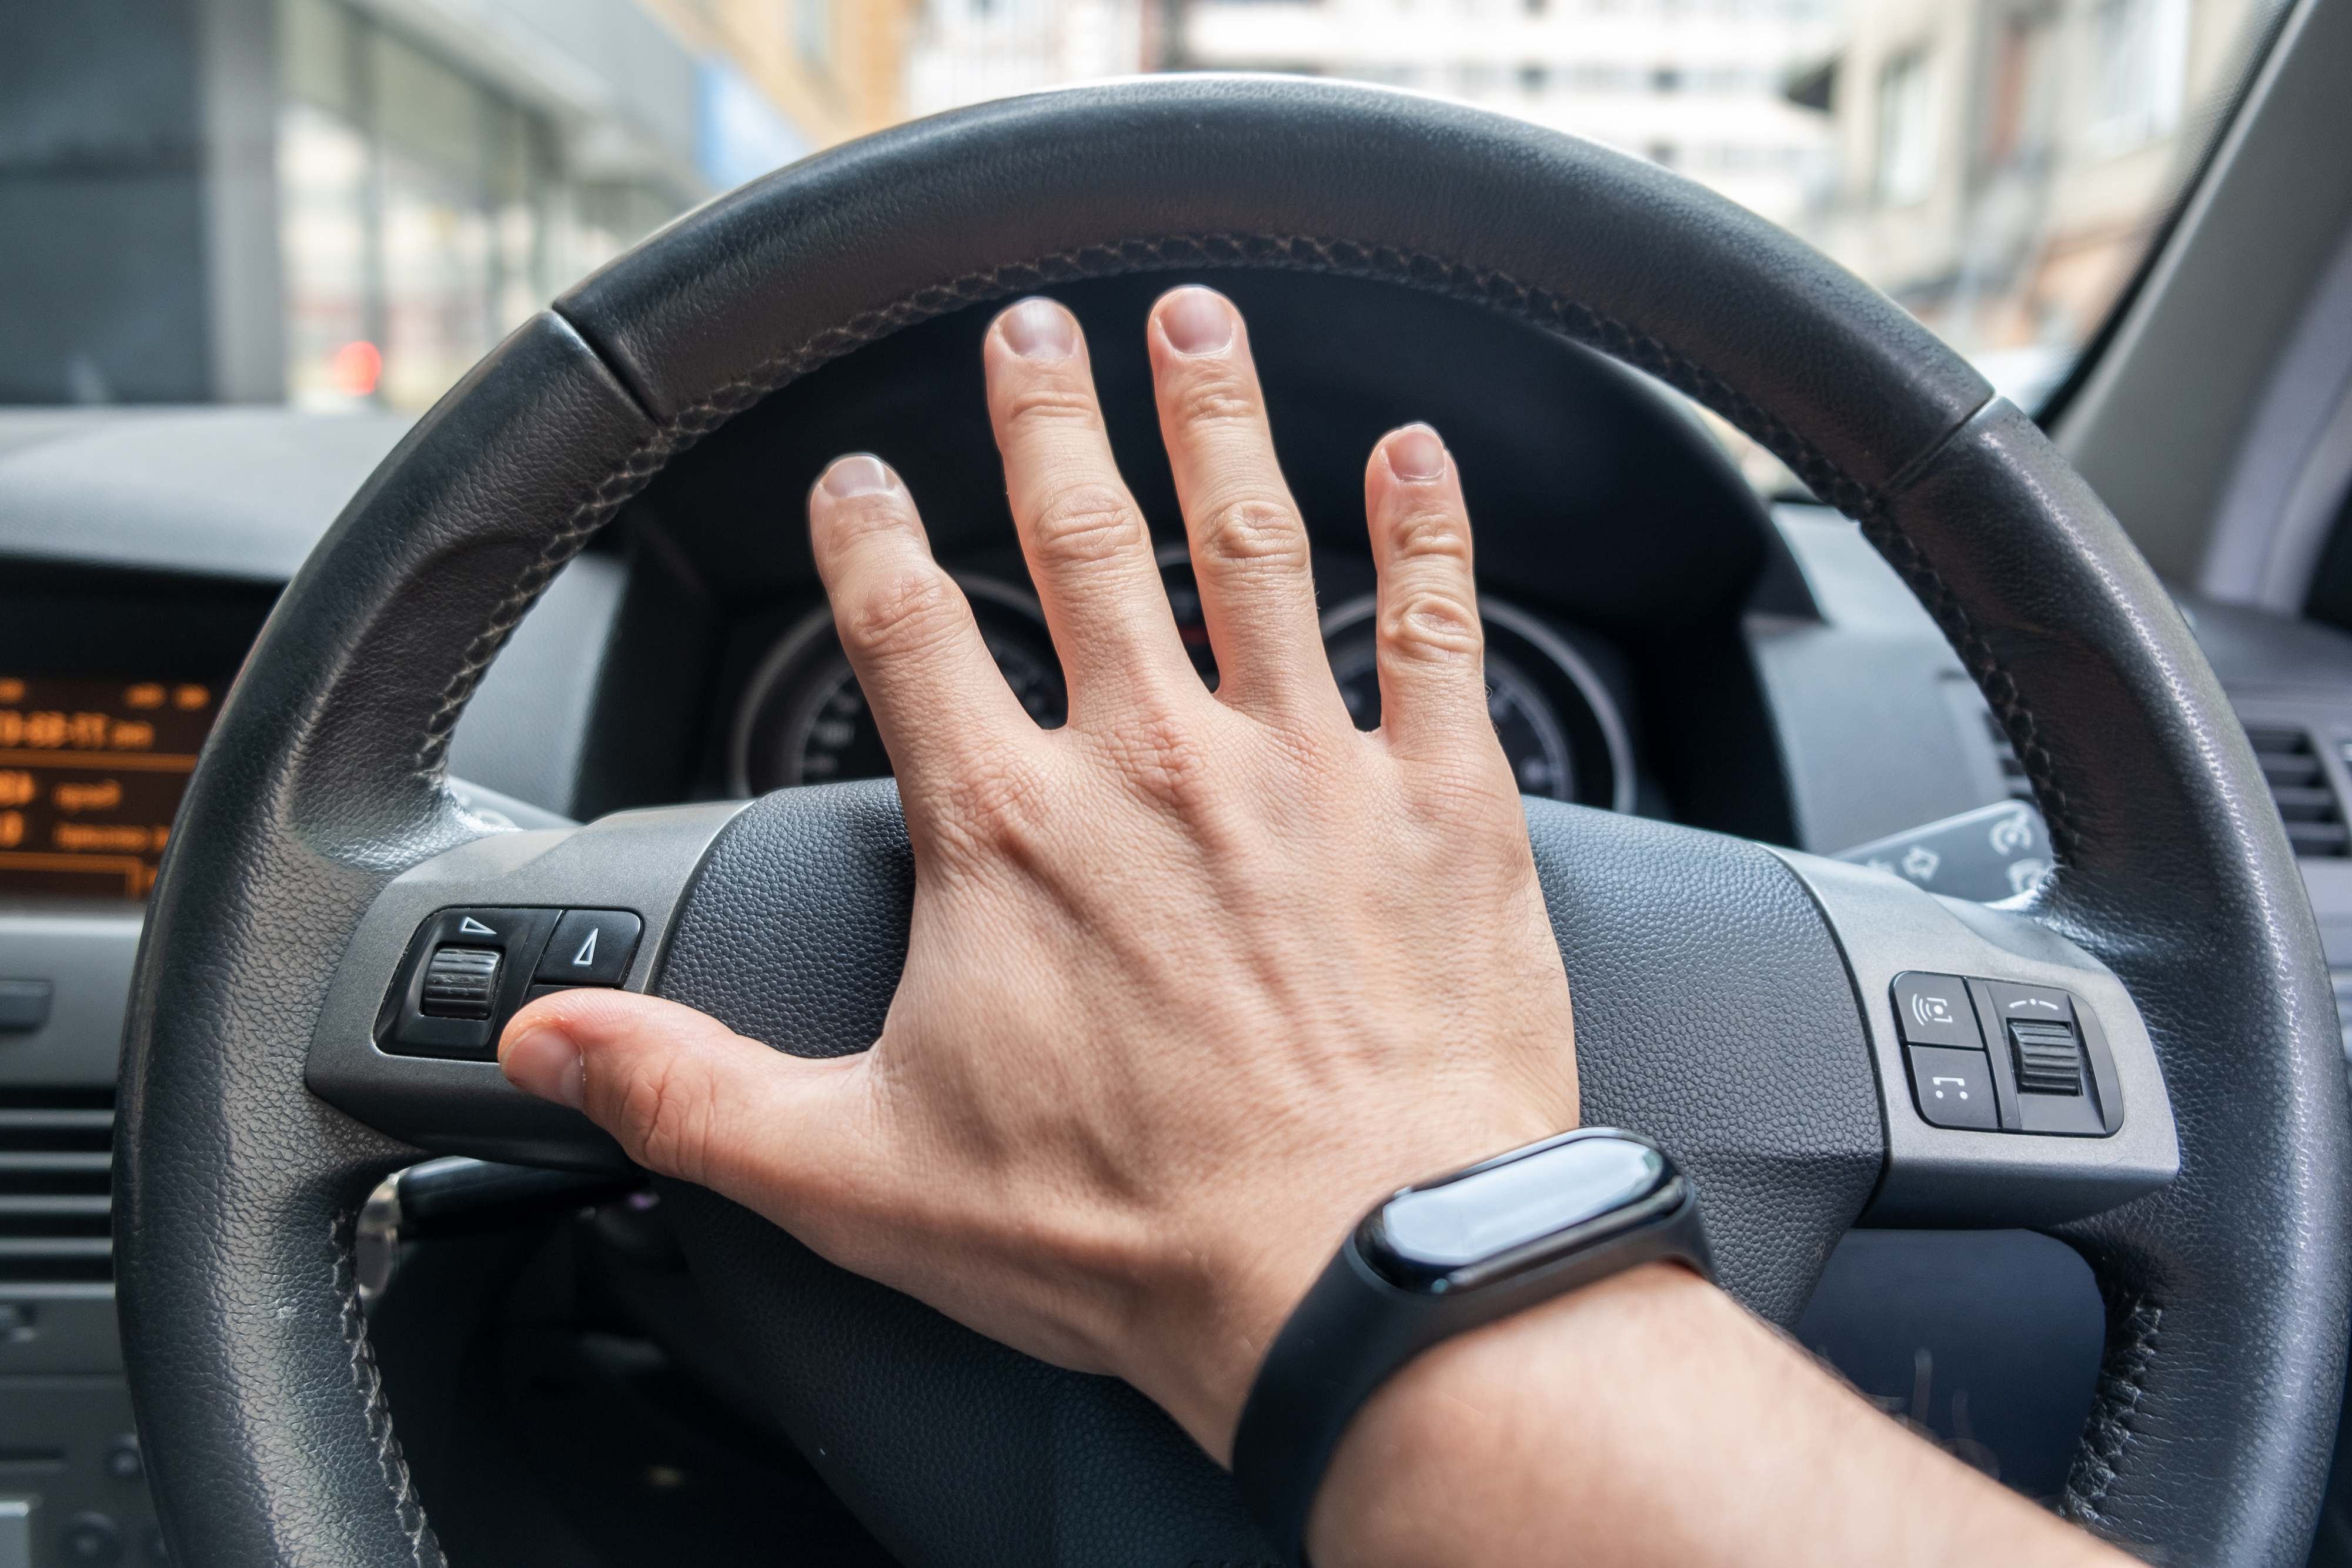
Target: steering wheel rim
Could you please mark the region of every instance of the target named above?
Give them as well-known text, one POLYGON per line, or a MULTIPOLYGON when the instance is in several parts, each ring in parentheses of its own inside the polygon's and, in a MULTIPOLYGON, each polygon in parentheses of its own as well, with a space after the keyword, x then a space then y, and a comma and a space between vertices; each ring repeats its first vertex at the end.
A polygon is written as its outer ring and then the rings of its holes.
POLYGON ((1372 277, 1457 296, 1600 348, 1682 389, 1741 426, 1863 527, 1940 623, 2017 745, 2062 862, 2032 912, 2119 974, 2148 1022, 2179 1123, 2180 1177, 2168 1188, 2059 1232, 2092 1262, 2109 1306, 2107 1359, 2065 1507, 2102 1531, 2194 1561, 2299 1562, 2324 1482, 2342 1382, 2348 1289, 2344 1200, 2352 1142, 2331 992, 2294 862, 2245 740, 2179 612, 2102 506, 2034 427, 1898 308, 1768 223, 1638 160, 1485 113, 1384 90, 1275 78, 1175 78, 1039 95, 921 121, 811 159, 699 210, 592 277, 506 341, 421 422, 356 497, 290 587, 229 699, 193 782, 154 896, 127 1027, 117 1171, 117 1245, 126 1359, 165 1531, 180 1561, 349 1564, 440 1560, 401 1459, 352 1282, 351 1220, 370 1185, 415 1154, 310 1093, 303 1058, 328 987, 369 904, 401 870, 485 832, 440 785, 448 735, 481 673, 550 579, 677 451, 793 378, 916 320, 1066 279, 1182 267, 1278 267, 1372 277))

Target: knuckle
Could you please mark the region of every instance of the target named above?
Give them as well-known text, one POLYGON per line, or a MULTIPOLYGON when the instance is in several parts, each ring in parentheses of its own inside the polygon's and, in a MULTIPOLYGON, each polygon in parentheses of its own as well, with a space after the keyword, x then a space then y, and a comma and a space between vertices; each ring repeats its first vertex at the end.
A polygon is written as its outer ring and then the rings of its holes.
POLYGON ((1457 592, 1425 587, 1401 591, 1382 609, 1379 632, 1384 644, 1404 655, 1438 661, 1475 660, 1483 654, 1483 632, 1475 607, 1457 592))
POLYGON ((1253 389, 1227 367, 1212 363, 1202 365, 1176 398, 1174 410, 1182 424, 1213 425, 1238 421, 1250 422, 1263 418, 1263 408, 1253 389))
POLYGON ((709 1170, 712 1136, 713 1103, 702 1074, 676 1056, 663 1055, 647 1071, 632 1076, 623 1089, 612 1130, 632 1159, 649 1169, 698 1182, 709 1170))
POLYGON ((1192 725, 1176 713, 1144 710, 1100 737, 1129 788, 1146 801, 1174 813, 1192 815, 1209 804, 1214 791, 1215 773, 1192 725))
POLYGON ((1088 430, 1100 428, 1100 410, 1090 391, 1047 375, 1018 378, 1003 391, 1002 416, 1007 425, 1015 429, 1041 425, 1048 427, 1074 426, 1088 430))
POLYGON ((905 529, 913 522, 910 506, 905 497, 897 494, 877 494, 831 501, 823 507, 812 507, 812 518, 820 536, 820 546, 831 551, 840 551, 867 540, 905 529))
POLYGON ((1004 748, 992 747, 957 773, 947 786, 941 821, 953 838, 984 852, 1009 857, 1018 863, 1034 863, 1051 839, 1049 812, 1040 773, 1004 748))
POLYGON ((1260 497, 1248 497, 1213 505, 1205 510, 1198 532, 1198 546, 1204 556, 1228 563, 1303 568, 1307 564, 1307 548, 1305 529, 1287 504, 1260 497))
POLYGON ((1146 537, 1142 518, 1127 497, 1108 486, 1082 483, 1059 490, 1039 509, 1033 526, 1034 544, 1044 564, 1057 566, 1086 565, 1113 557, 1141 544, 1146 537))
POLYGON ((1402 560, 1430 559, 1467 564, 1470 558, 1470 534, 1466 518, 1455 508, 1446 506, 1417 506, 1405 508, 1394 521, 1390 543, 1392 553, 1402 560))
POLYGON ((845 611, 836 614, 837 630, 845 643, 865 652, 884 655, 917 653, 952 633, 961 612, 961 602, 940 573, 930 570, 897 572, 857 593, 845 611))

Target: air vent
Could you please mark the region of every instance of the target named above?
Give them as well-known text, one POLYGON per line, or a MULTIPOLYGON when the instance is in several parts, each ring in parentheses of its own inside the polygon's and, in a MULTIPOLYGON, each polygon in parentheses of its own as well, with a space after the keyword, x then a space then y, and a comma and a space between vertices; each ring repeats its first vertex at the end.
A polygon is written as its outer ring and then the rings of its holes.
POLYGON ((0 1086, 0 1283, 106 1281, 111 1278, 110 1186, 114 1094, 112 1089, 34 1089, 0 1086))
POLYGON ((2352 853, 2352 838, 2308 733, 2297 728, 2273 726, 2248 726, 2246 731, 2297 856, 2310 858, 2341 858, 2352 853))
POLYGON ((2032 802, 2034 797, 2032 786, 2005 729, 1999 719, 1988 710, 1984 712, 1983 718, 2008 795, 2014 800, 2032 802))

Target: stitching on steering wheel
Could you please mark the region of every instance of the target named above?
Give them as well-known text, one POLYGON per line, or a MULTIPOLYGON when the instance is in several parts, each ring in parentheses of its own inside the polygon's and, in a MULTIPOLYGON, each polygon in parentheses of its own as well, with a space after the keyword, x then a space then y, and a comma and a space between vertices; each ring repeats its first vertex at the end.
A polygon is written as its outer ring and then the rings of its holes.
POLYGON ((2145 1377, 2155 1361, 2163 1310, 2143 1292, 2114 1301, 2109 1309, 2108 1346, 2103 1361, 2091 1413, 2061 1500, 2061 1512, 2082 1522, 2105 1524, 2104 1506, 2118 1474, 2117 1464, 2135 1436, 2130 1420, 2145 1394, 2145 1377))
MULTIPOLYGON (((1855 479, 1779 418, 1648 333, 1500 272, 1384 245, 1302 235, 1213 234, 1132 240, 1087 247, 971 273, 916 291, 766 361, 663 423, 551 538, 467 651, 426 727, 416 758, 418 774, 435 779, 444 771, 449 737, 480 676, 550 580, 612 516, 680 453, 761 399, 830 361, 901 329, 973 304, 1060 282, 1181 268, 1272 267, 1387 281, 1461 298, 1588 345, 1659 378, 1723 414, 1780 457, 1818 497, 1856 519, 1944 630, 2004 727, 2043 812, 2054 857, 2063 861, 2078 840, 2051 754, 2038 740, 2038 723, 2011 677, 1930 563, 1886 518, 1887 494, 1855 479)), ((625 371, 606 359, 607 368, 626 385, 625 371)))
POLYGON ((1857 517, 1864 534, 1897 572, 1948 637, 1999 719, 2036 795, 2055 858, 2063 859, 2079 841, 2063 789, 2056 782, 2054 758, 2038 738, 2038 720, 2018 693, 2015 683, 1979 632, 1956 595, 1912 540, 1889 522, 1883 504, 1857 517))
POLYGON ((548 541, 496 610, 488 627, 467 644, 458 671, 450 677, 427 724, 415 760, 419 776, 437 779, 445 768, 447 746, 457 722, 477 685, 515 628, 553 579, 627 499, 636 494, 687 442, 663 449, 658 441, 638 450, 623 468, 599 486, 594 498, 578 509, 548 541), (660 456, 640 473, 640 460, 658 448, 660 456))
POLYGON ((373 1355, 357 1286, 356 1250, 357 1212, 348 1209, 338 1215, 333 1226, 337 1292, 341 1300, 340 1330, 350 1354, 352 1376, 363 1394, 368 1432, 383 1478, 393 1500, 397 1526, 409 1542, 412 1562, 419 1568, 447 1568, 447 1561, 430 1525, 396 1437, 380 1372, 373 1355))

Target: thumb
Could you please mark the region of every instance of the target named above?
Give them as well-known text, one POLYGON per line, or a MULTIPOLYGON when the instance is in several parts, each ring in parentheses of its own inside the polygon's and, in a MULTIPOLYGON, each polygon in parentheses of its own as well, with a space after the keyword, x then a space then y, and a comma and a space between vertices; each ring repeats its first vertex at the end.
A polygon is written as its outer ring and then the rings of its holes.
POLYGON ((619 1142, 630 1159, 655 1172, 712 1187, 730 1196, 772 1195, 784 1166, 823 1169, 827 1143, 841 1124, 826 1105, 845 1086, 856 1059, 812 1060, 792 1057, 733 1032, 706 1013, 661 998, 619 990, 581 988, 550 995, 517 1012, 501 1036, 498 1062, 508 1080, 528 1092, 582 1111, 619 1142))

